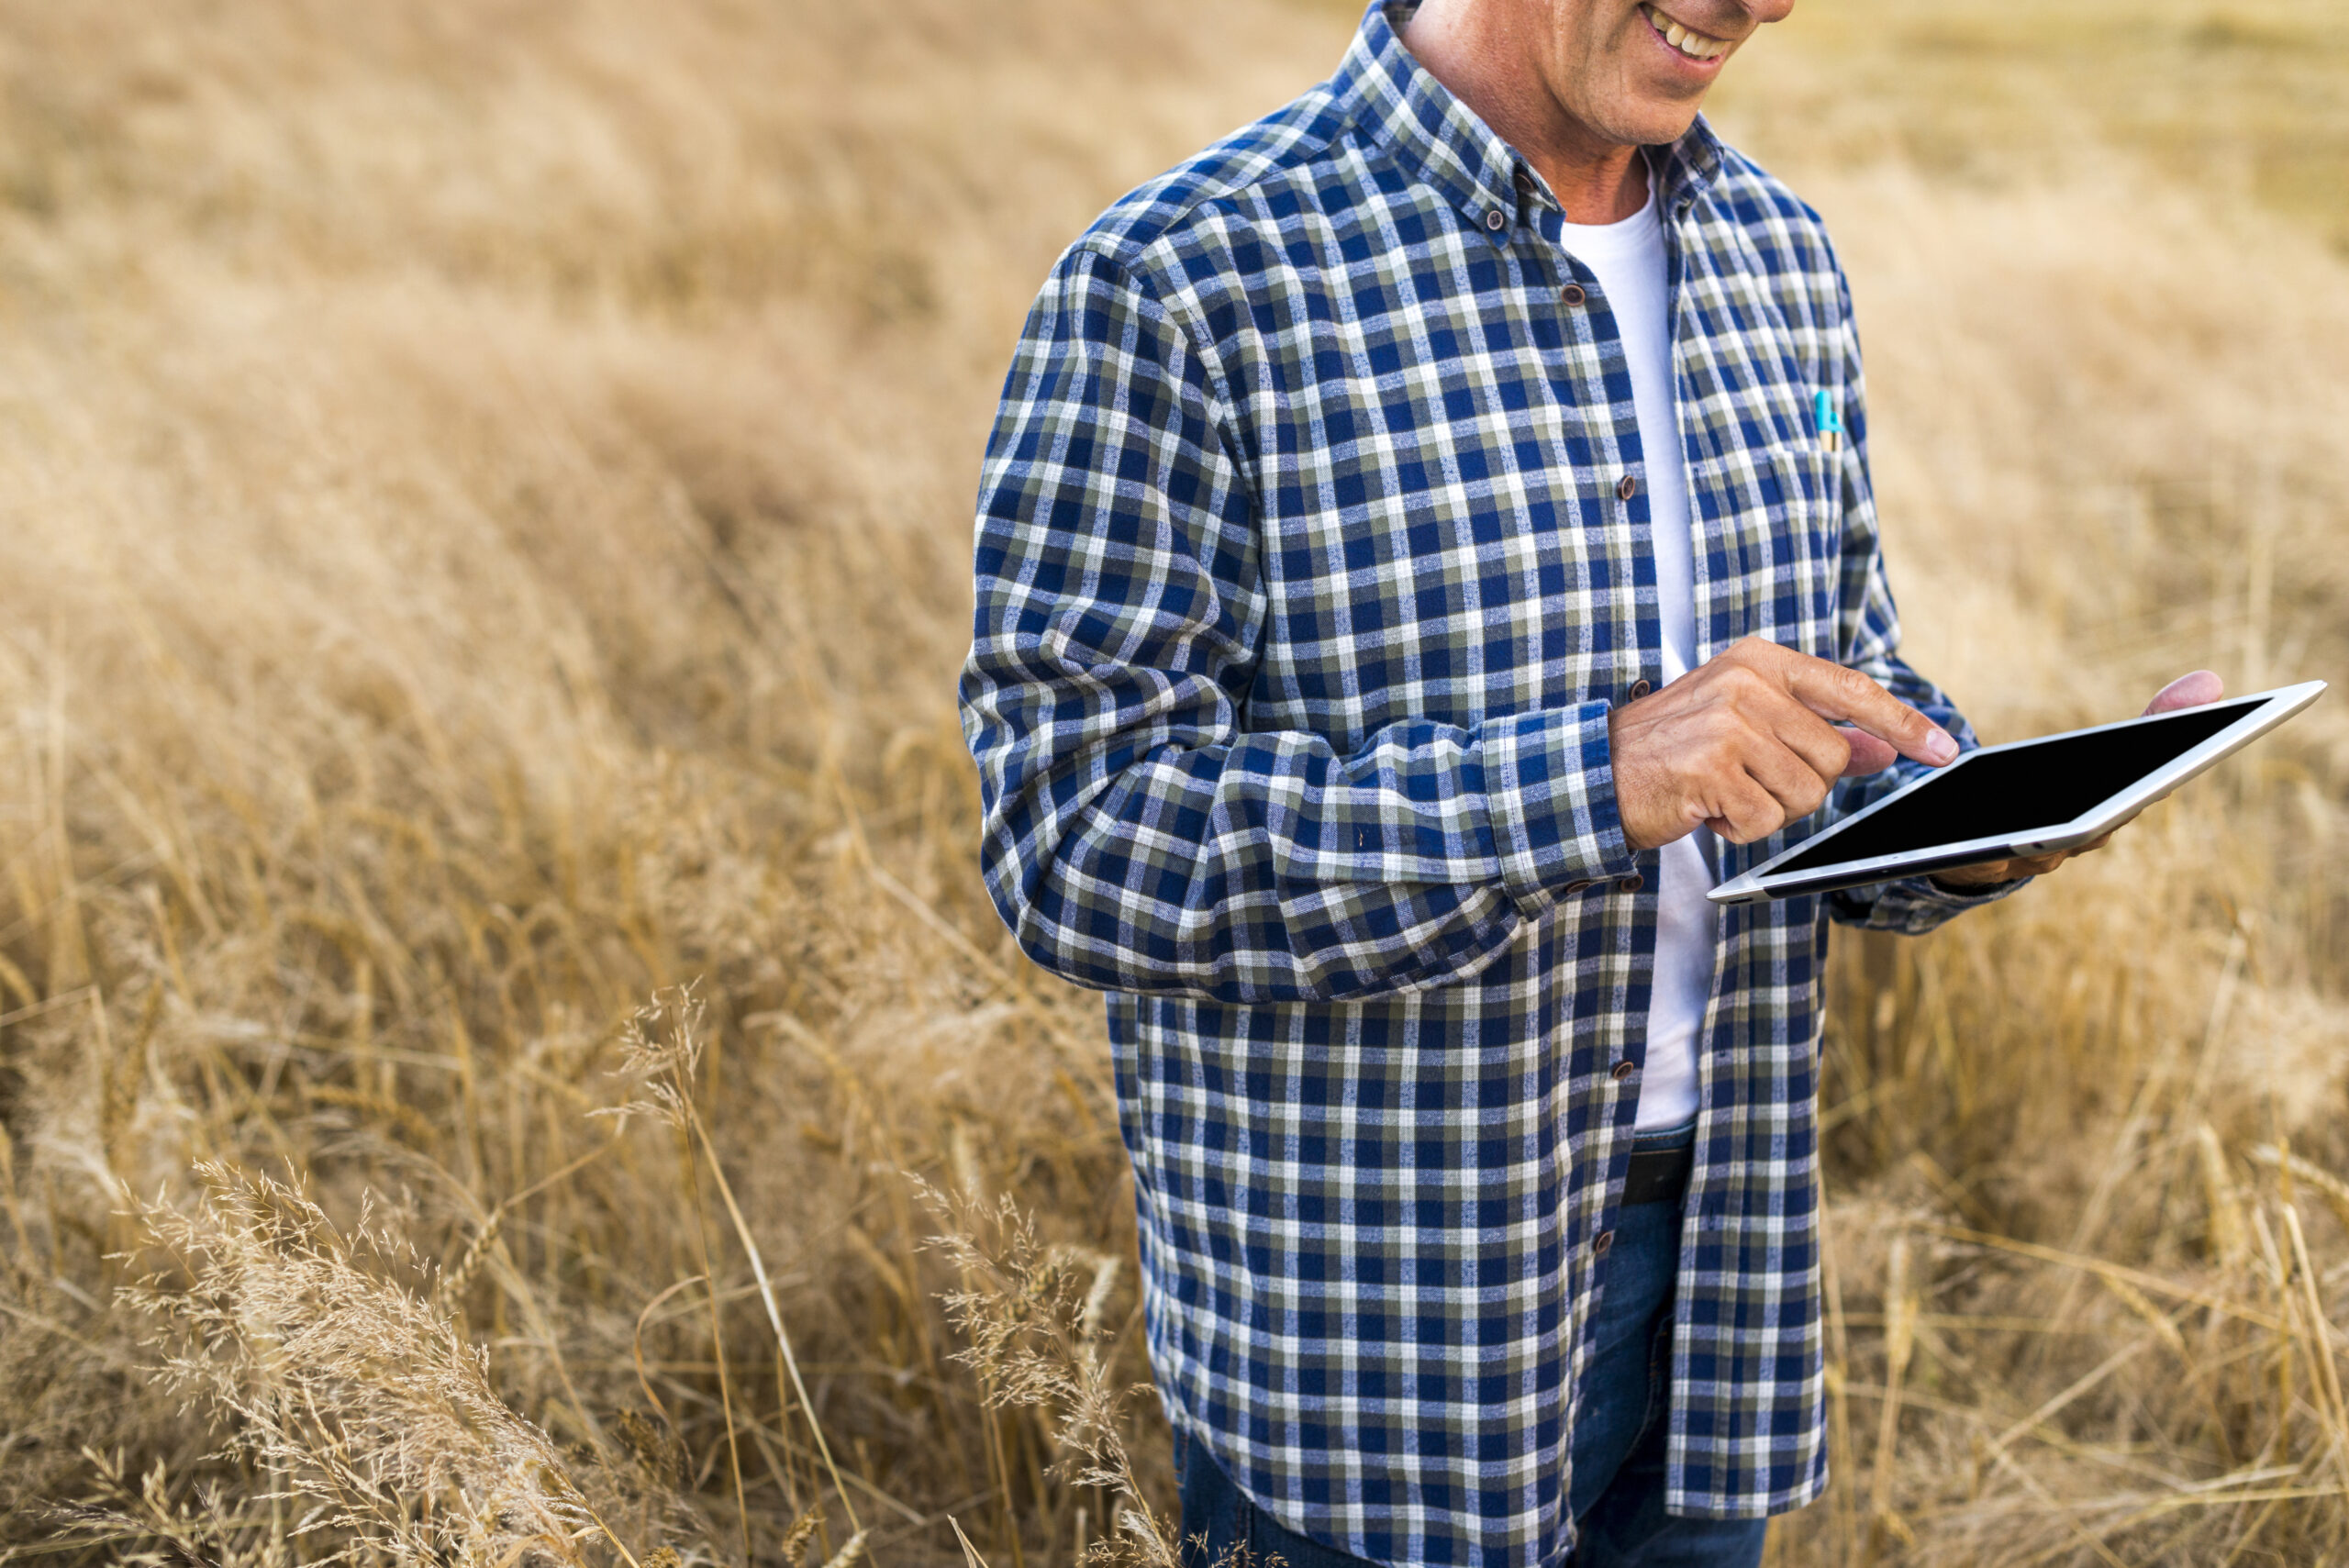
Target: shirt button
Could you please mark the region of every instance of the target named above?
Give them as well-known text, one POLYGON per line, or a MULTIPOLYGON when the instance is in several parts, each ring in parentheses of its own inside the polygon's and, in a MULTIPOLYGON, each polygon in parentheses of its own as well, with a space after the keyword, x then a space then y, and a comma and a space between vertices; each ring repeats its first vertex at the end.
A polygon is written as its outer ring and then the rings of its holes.
POLYGON ((1498 231, 1506 226, 1507 218, 1503 212, 1497 208, 1488 212, 1485 219, 1485 224, 1488 230, 1498 231))
POLYGON ((1643 678, 1634 682, 1630 689, 1629 695, 1633 701, 1642 698, 1651 694, 1653 688, 1649 681, 1643 678))
POLYGON ((1598 1234, 1593 1242, 1593 1257, 1601 1258, 1607 1255, 1611 1249, 1613 1239, 1613 1231, 1608 1230, 1598 1234))
POLYGON ((1637 1070, 1637 1064, 1627 1059, 1617 1062, 1611 1071, 1612 1081, 1620 1084, 1629 1079, 1637 1070))
POLYGON ((1579 880, 1568 884, 1562 891, 1568 895, 1581 893, 1595 885, 1594 882, 1587 880, 1579 880))
POLYGON ((1620 480, 1616 488, 1619 498, 1627 502, 1635 495, 1638 487, 1637 480, 1633 476, 1626 474, 1620 480))
POLYGON ((1644 887, 1644 878, 1637 873, 1622 878, 1618 884, 1621 891, 1628 893, 1637 893, 1644 887))
POLYGON ((1581 306, 1587 301, 1587 293, 1579 284, 1570 284, 1562 289, 1561 297, 1564 304, 1570 306, 1581 306))

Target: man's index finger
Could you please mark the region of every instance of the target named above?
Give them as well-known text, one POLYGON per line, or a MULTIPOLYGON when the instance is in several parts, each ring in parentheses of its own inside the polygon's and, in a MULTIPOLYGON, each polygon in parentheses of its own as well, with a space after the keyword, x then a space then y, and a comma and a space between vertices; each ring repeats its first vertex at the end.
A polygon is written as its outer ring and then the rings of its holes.
POLYGON ((1789 694, 1812 711, 1830 720, 1848 723, 1887 742, 1904 756, 1937 766, 1954 760, 1958 753, 1956 742, 1927 716, 1898 699, 1863 673, 1820 659, 1790 651, 1782 670, 1789 694))

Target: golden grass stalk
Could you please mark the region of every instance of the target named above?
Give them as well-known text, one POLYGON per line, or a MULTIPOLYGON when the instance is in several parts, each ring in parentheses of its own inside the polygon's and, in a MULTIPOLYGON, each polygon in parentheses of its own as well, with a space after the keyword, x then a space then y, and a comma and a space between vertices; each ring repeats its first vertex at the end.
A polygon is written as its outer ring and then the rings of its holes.
POLYGON ((1891 1502, 1903 1380, 1913 1348, 1919 1296, 1909 1281, 1910 1244, 1905 1230, 1892 1237, 1884 1285, 1887 1321, 1885 1343, 1886 1373, 1867 1513, 1874 1528, 1905 1531, 1906 1527, 1894 1516, 1891 1502))
POLYGON ((692 1208, 711 1335, 712 1354, 716 1364, 729 1473, 734 1489, 738 1529, 745 1564, 752 1561, 749 1504, 740 1464, 737 1421, 734 1411, 732 1386, 707 1223, 695 1165, 695 1150, 685 1129, 679 1128, 679 1151, 685 1171, 686 1187, 692 1208))
MULTIPOLYGON (((707 1005, 690 987, 665 992, 632 1018, 623 1043, 623 1068, 651 1086, 653 1101, 622 1108, 657 1114, 692 1140, 704 1156, 752 1270, 765 1311, 813 1441, 831 1480, 857 1545, 864 1532, 809 1397, 762 1255, 723 1170, 697 1107, 694 1091, 695 1074, 707 1035, 707 1005)), ((717 1336, 715 1284, 711 1288, 713 1335, 717 1336)), ((733 1441, 729 1396, 729 1443, 733 1441)), ((746 1509, 744 1551, 749 1554, 746 1509)))
MULTIPOLYGON (((1148 1568, 1181 1568, 1176 1526, 1155 1511, 1138 1476, 1127 1437, 1131 1390, 1112 1381, 1101 1325, 1116 1273, 1114 1260, 1043 1243, 1030 1218, 1008 1195, 990 1203, 967 1186, 943 1189, 919 1182, 921 1199, 941 1226, 930 1244, 955 1265, 964 1284, 945 1296, 947 1311, 970 1344, 954 1358, 979 1373, 991 1408, 1029 1408, 1042 1416, 1065 1478, 1078 1486, 1108 1488, 1120 1501, 1112 1514, 1123 1528, 1081 1547, 1081 1561, 1098 1568, 1137 1563, 1148 1568)), ((958 1522, 955 1536, 974 1557, 958 1522)))

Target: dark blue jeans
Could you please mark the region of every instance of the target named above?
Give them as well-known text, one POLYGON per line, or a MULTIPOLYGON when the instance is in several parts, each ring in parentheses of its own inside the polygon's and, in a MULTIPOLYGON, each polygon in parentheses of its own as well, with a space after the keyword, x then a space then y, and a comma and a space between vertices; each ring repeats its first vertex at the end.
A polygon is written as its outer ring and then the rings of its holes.
MULTIPOLYGON (((1759 1568, 1765 1521, 1690 1519, 1665 1514, 1664 1495, 1671 1320, 1681 1215, 1676 1201, 1625 1206, 1618 1214, 1614 1240, 1604 1261, 1594 1358, 1586 1369, 1582 1409, 1572 1437, 1572 1496, 1578 1538, 1573 1568, 1759 1568)), ((1191 1568, 1211 1568, 1235 1547, 1244 1547, 1254 1568, 1276 1555, 1291 1568, 1364 1568, 1365 1560, 1325 1546, 1279 1526, 1233 1485, 1205 1449, 1177 1429, 1175 1440, 1185 1562, 1191 1568)), ((1676 1135, 1641 1139, 1641 1147, 1655 1146, 1676 1135)))

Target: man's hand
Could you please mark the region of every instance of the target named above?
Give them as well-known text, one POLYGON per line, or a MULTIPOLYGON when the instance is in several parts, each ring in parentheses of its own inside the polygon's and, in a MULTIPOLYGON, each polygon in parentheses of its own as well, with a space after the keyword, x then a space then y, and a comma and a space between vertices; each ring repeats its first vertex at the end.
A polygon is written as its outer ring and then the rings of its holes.
POLYGON ((1864 673, 1754 638, 1748 637, 1658 692, 1614 710, 1609 727, 1619 814, 1630 847, 1641 851, 1672 842, 1702 825, 1732 843, 1750 843, 1817 809, 1839 778, 1877 772, 1900 756, 1940 766, 1959 755, 1956 742, 1924 715, 1898 701, 1864 673))
MULTIPOLYGON (((1933 881, 1954 890, 1965 890, 2050 873, 2069 858, 2097 851, 2108 843, 2117 828, 2078 849, 2034 857, 2016 858, 1934 873, 1933 881)), ((2143 712, 2149 716, 2217 702, 2223 694, 2222 679, 2210 671, 2198 671, 2173 681, 2155 695, 2143 712)))

